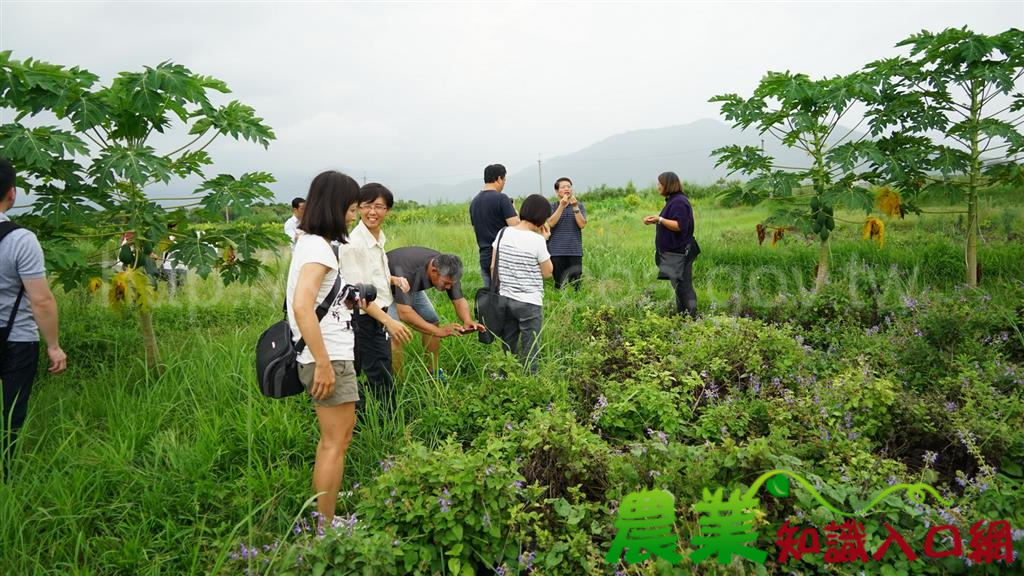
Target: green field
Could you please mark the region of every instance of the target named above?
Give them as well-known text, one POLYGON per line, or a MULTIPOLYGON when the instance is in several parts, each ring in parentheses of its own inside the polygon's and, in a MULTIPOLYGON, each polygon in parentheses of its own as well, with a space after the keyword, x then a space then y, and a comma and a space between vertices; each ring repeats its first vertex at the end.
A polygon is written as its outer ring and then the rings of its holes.
MULTIPOLYGON (((605 564, 619 501, 633 490, 658 487, 675 494, 679 553, 689 556, 702 487, 745 488, 764 471, 785 467, 811 480, 840 510, 856 510, 892 482, 927 482, 953 503, 947 508, 929 499, 920 507, 899 492, 863 519, 870 554, 887 537, 883 521, 895 526, 920 556, 928 522, 959 525, 967 546, 969 525, 984 517, 1024 528, 1024 209, 1017 190, 992 197, 982 204, 981 287, 963 289, 962 219, 954 214, 928 214, 887 221, 885 247, 861 239, 862 214, 840 213, 832 244, 832 283, 818 295, 811 295, 818 243, 791 232, 776 246, 758 245, 754 228, 768 213, 761 209, 717 207, 712 198, 695 199, 697 235, 703 250, 693 272, 703 318, 692 322, 675 317, 670 286, 654 279, 653 229, 640 221, 661 207, 658 195, 644 191, 587 200, 583 290, 546 294, 541 371, 537 376, 522 376, 513 360, 471 338, 450 337, 441 346, 445 383, 428 378, 417 341, 409 351, 396 414, 383 414, 372 404, 357 424, 339 505, 348 523, 320 538, 303 530, 318 428, 308 399, 263 399, 255 383, 253 351, 257 336, 279 317, 288 249, 267 257, 273 271, 253 285, 224 287, 217 278, 194 278, 154 306, 154 320, 166 367, 161 373, 146 371, 136 317, 111 311, 102 292, 59 293, 63 345, 70 361, 67 374, 37 380, 11 483, 0 488, 0 574, 195 574, 216 573, 503 574, 834 573, 962 573, 968 569, 963 558, 904 560, 894 546, 882 563, 827 565, 821 554, 779 565, 774 534, 784 522, 822 527, 838 517, 817 505, 798 484, 785 500, 762 493, 756 546, 769 554, 763 567, 737 558, 729 565, 680 563, 605 564)), ((481 283, 466 204, 397 209, 386 227, 391 247, 423 245, 460 255, 468 270, 462 284, 471 295, 481 283)), ((971 573, 1008 573, 1022 568, 1016 564, 975 565, 971 573)), ((441 316, 454 321, 452 307, 433 295, 441 316)))

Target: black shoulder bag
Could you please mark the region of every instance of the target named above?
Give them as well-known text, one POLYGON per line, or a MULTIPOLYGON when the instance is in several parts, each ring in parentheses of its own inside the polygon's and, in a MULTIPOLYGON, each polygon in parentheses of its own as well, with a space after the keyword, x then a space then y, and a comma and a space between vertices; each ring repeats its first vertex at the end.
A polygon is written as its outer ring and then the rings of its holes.
POLYGON ((495 333, 501 333, 505 318, 505 306, 507 298, 500 295, 500 278, 498 273, 500 254, 500 242, 506 227, 499 232, 495 245, 495 259, 491 274, 491 286, 479 288, 475 296, 475 313, 487 329, 483 332, 478 333, 478 338, 481 343, 490 344, 495 340, 495 333))
MULTIPOLYGON (((287 317, 265 330, 257 342, 256 351, 256 368, 259 387, 262 394, 272 398, 283 398, 302 393, 304 388, 298 377, 298 356, 305 348, 304 339, 300 338, 298 342, 293 342, 293 335, 287 317)), ((327 315, 330 306, 336 298, 341 286, 341 276, 340 271, 331 290, 315 311, 319 322, 327 315)), ((337 258, 338 248, 332 244, 332 249, 337 258)))

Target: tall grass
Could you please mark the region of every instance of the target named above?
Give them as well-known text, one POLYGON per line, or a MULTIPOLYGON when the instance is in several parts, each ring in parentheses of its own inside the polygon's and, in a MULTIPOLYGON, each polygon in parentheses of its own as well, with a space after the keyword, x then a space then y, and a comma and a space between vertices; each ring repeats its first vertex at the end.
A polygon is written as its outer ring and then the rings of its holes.
MULTIPOLYGON (((266 543, 284 536, 307 502, 318 429, 310 403, 302 397, 275 402, 259 396, 254 381, 253 348, 260 331, 279 318, 287 253, 271 255, 273 273, 250 287, 224 287, 215 279, 194 279, 154 307, 155 324, 168 365, 160 375, 145 370, 135 317, 116 314, 104 306, 104 294, 60 294, 62 340, 69 357, 69 372, 59 377, 44 375, 38 380, 10 481, 0 488, 0 574, 195 574, 213 571, 240 542, 266 543)), ((642 225, 641 218, 660 209, 660 198, 642 190, 632 199, 611 195, 588 203, 589 224, 585 232, 585 280, 581 291, 547 292, 541 368, 556 393, 567 394, 564 370, 585 345, 579 317, 585 308, 604 305, 671 310, 670 286, 655 280, 652 227, 642 225)), ((466 394, 479 394, 493 378, 489 366, 502 363, 497 347, 482 347, 471 337, 452 337, 443 342, 441 362, 449 376, 446 382, 427 377, 419 339, 407 349, 405 375, 398 381, 398 410, 387 414, 372 402, 359 416, 356 436, 348 456, 343 493, 375 476, 380 462, 414 440, 433 446, 454 430, 442 418, 447 408, 463 401, 466 394)), ((707 199, 695 202, 698 234, 703 250, 694 272, 702 307, 742 298, 767 300, 811 287, 815 257, 813 241, 791 233, 777 247, 758 246, 753 227, 767 215, 761 210, 723 210, 707 199)), ((962 277, 962 249, 955 239, 955 215, 929 215, 891 223, 885 249, 861 240, 855 224, 839 226, 833 244, 834 282, 909 290, 953 289, 962 277)), ((425 245, 460 255, 467 267, 463 285, 470 296, 480 284, 475 241, 467 222, 465 205, 413 209, 411 214, 396 213, 388 230, 390 246, 425 245)), ((1024 279, 1024 244, 992 238, 980 251, 986 289, 1024 279)), ((1020 232, 1020 207, 999 202, 982 217, 1001 223, 1000 211, 1015 211, 1014 230, 1020 232)), ((454 311, 441 294, 430 294, 442 318, 455 321, 454 311)), ((352 504, 343 496, 338 507, 346 511, 352 504)))

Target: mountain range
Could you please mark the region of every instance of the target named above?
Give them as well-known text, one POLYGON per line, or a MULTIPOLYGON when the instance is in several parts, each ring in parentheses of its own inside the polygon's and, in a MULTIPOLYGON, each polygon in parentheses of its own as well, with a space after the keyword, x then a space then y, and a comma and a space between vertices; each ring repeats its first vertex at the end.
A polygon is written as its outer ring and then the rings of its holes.
MULTIPOLYGON (((659 173, 674 170, 684 182, 707 184, 726 177, 738 179, 738 175, 729 176, 725 167, 717 167, 710 151, 731 144, 761 146, 781 164, 788 166, 807 166, 808 160, 804 152, 784 147, 773 139, 761 137, 755 130, 740 131, 714 119, 703 119, 691 123, 652 129, 643 129, 617 134, 572 153, 543 160, 540 166, 540 183, 536 164, 514 171, 510 165, 505 192, 513 197, 521 197, 538 192, 539 184, 543 184, 542 195, 553 195, 553 181, 562 176, 569 177, 578 193, 602 185, 621 187, 631 181, 638 187, 652 186, 659 173)), ((401 197, 423 202, 462 202, 471 198, 483 186, 482 178, 453 185, 429 184, 396 191, 401 197)))

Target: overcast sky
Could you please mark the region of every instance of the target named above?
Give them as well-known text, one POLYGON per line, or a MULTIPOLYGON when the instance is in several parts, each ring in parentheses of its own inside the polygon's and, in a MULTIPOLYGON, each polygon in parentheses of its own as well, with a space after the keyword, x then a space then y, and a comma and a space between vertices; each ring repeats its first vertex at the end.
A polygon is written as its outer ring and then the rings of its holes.
POLYGON ((267 170, 280 180, 273 188, 281 199, 303 194, 314 174, 331 167, 384 183, 398 193, 428 182, 458 182, 481 175, 485 164, 501 162, 513 172, 544 158, 570 153, 616 133, 679 124, 719 115, 707 98, 725 92, 748 94, 767 70, 789 70, 817 77, 852 72, 871 60, 896 54, 893 45, 914 32, 966 25, 978 32, 993 33, 1024 25, 1024 2, 672 3, 461 3, 65 2, 23 2, 0 0, 0 49, 51 62, 84 67, 108 80, 118 72, 170 60, 226 81, 237 99, 254 107, 278 135, 267 151, 250 143, 221 142, 210 149, 218 163, 209 173, 267 170))

